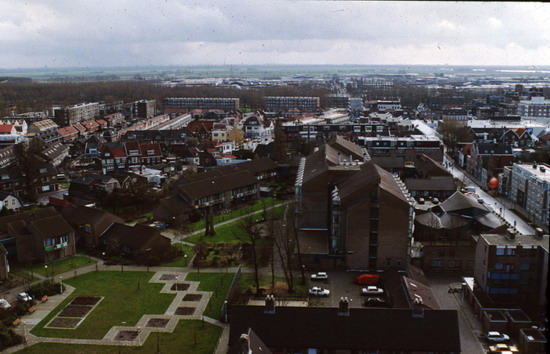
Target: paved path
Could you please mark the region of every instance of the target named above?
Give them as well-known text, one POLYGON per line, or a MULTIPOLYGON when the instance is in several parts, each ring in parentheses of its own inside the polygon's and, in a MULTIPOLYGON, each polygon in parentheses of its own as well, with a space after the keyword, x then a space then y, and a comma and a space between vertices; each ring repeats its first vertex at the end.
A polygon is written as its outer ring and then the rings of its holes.
POLYGON ((467 303, 462 301, 461 294, 448 294, 449 288, 461 288, 461 275, 439 274, 426 275, 442 309, 448 309, 457 310, 459 321, 459 325, 461 348, 461 352, 470 354, 481 353, 485 353, 485 350, 479 341, 477 336, 481 329, 481 325, 475 316, 467 303))

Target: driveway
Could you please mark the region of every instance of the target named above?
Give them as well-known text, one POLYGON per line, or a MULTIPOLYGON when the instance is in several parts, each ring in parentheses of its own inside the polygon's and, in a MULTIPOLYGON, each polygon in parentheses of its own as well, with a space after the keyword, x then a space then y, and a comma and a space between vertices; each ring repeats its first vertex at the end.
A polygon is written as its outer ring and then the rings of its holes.
POLYGON ((450 294, 448 291, 450 286, 456 288, 460 286, 462 279, 460 275, 446 274, 426 274, 432 289, 435 294, 442 309, 450 309, 457 310, 459 321, 461 347, 463 353, 485 353, 484 347, 478 338, 478 334, 482 330, 481 325, 474 316, 466 302, 462 302, 461 294, 450 294))

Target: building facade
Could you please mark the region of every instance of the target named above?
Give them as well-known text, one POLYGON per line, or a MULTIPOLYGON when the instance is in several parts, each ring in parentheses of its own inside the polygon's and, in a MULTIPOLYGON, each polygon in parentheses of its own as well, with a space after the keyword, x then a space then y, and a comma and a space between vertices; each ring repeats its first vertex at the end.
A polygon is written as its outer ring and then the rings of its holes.
POLYGON ((531 220, 540 225, 548 232, 550 205, 550 166, 547 164, 536 165, 538 164, 519 164, 515 163, 512 167, 509 196, 514 202, 526 210, 531 220))
POLYGON ((239 102, 239 98, 215 98, 193 97, 185 97, 181 98, 165 98, 163 101, 163 105, 164 109, 185 109, 189 110, 198 109, 220 109, 226 111, 237 111, 240 107, 239 102))
POLYGON ((62 126, 71 125, 79 122, 93 119, 99 115, 99 111, 100 107, 98 102, 91 103, 82 103, 70 106, 65 107, 61 109, 55 110, 54 114, 56 123, 62 126))
POLYGON ((265 107, 267 111, 284 111, 292 109, 296 109, 310 111, 318 111, 320 108, 320 97, 303 97, 281 96, 266 96, 265 99, 265 107))

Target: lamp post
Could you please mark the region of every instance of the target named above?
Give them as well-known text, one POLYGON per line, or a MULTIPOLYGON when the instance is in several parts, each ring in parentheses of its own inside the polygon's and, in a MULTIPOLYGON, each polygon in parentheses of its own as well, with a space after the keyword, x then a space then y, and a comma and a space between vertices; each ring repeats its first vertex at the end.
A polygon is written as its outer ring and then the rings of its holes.
POLYGON ((62 276, 59 276, 60 282, 60 293, 61 295, 63 291, 62 280, 62 276))
POLYGON ((44 265, 46 278, 48 277, 48 265, 46 264, 44 265))

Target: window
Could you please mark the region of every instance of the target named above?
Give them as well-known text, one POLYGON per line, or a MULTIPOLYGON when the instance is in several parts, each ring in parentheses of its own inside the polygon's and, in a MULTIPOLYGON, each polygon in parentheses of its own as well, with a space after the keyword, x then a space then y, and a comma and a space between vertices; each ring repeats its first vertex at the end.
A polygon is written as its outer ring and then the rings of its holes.
POLYGON ((522 263, 524 264, 520 264, 519 269, 522 271, 528 271, 529 269, 529 264, 527 263, 522 263))
POLYGON ((495 263, 495 270, 502 270, 504 266, 502 263, 495 263))
POLYGON ((496 255, 504 255, 505 253, 505 247, 507 246, 497 246, 496 251, 496 255))

